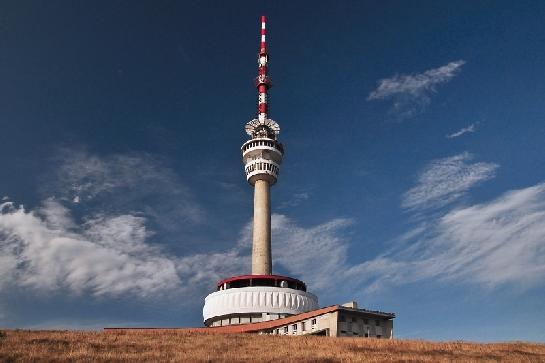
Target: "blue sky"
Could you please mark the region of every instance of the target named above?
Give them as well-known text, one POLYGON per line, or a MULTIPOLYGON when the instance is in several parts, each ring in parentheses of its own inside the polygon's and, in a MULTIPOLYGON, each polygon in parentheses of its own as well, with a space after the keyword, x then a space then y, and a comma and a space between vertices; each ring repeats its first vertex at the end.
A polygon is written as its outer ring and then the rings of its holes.
POLYGON ((63 1, 0 4, 0 125, 0 199, 0 326, 42 328, 100 328, 106 326, 200 326, 203 300, 219 278, 249 272, 252 190, 245 180, 239 147, 246 139, 242 126, 255 115, 255 77, 260 15, 267 14, 271 72, 270 116, 282 126, 281 136, 286 152, 279 181, 273 188, 273 271, 303 279, 324 306, 355 299, 366 308, 396 312, 395 335, 406 338, 545 341, 545 152, 544 2, 470 1, 453 3, 429 1, 293 2, 149 2, 103 1, 83 4, 63 1))

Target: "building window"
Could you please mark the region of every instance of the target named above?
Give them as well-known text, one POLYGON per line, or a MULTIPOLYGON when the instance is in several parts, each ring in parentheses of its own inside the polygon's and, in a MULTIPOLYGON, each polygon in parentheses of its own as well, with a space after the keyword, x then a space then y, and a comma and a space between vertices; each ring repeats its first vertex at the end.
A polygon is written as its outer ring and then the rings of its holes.
POLYGON ((279 335, 280 333, 279 329, 276 329, 276 334, 279 335))
POLYGON ((306 327, 305 324, 306 326, 305 322, 301 322, 301 330, 304 331, 306 330, 306 327))
POLYGON ((380 326, 380 320, 375 320, 376 326, 380 326))
POLYGON ((288 326, 285 326, 284 329, 284 333, 287 334, 288 334, 288 326))
POLYGON ((312 319, 311 321, 311 325, 315 326, 316 324, 316 319, 312 319))
POLYGON ((293 324, 292 327, 293 334, 297 334, 297 324, 293 324))

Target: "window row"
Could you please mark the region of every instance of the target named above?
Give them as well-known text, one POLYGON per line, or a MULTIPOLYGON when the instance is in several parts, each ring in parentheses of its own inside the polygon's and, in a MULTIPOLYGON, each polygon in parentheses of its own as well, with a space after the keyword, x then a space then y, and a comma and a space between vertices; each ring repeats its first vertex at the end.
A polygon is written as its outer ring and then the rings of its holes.
POLYGON ((248 144, 244 145, 243 150, 244 153, 248 149, 260 146, 265 146, 273 148, 278 149, 282 152, 282 147, 277 143, 275 141, 263 140, 258 140, 250 142, 248 144))
POLYGON ((279 167, 273 164, 262 162, 258 162, 260 163, 254 163, 246 167, 245 170, 247 175, 255 171, 255 170, 262 171, 270 171, 277 175, 278 175, 279 171, 279 167))
MULTIPOLYGON (((352 322, 356 323, 360 320, 360 322, 363 321, 363 324, 368 325, 369 325, 369 319, 359 319, 358 318, 354 317, 346 317, 345 315, 341 315, 339 319, 340 322, 352 322)), ((375 325, 376 326, 381 326, 381 320, 377 319, 374 321, 375 325)))
MULTIPOLYGON (((291 324, 291 334, 295 335, 299 332, 299 326, 301 331, 304 334, 307 330, 308 325, 307 324, 309 321, 303 321, 299 323, 291 324)), ((272 334, 276 334, 277 335, 282 334, 286 335, 290 333, 289 325, 288 325, 281 328, 278 328, 271 332, 272 334)), ((316 329, 317 319, 316 320, 315 318, 310 320, 310 324, 312 330, 316 329)))

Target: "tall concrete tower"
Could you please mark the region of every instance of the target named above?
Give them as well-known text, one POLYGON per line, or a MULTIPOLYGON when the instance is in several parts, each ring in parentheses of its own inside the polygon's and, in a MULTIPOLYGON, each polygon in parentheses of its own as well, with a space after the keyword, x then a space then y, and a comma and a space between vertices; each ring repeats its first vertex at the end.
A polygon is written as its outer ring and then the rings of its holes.
POLYGON ((271 237, 270 187, 276 183, 284 152, 282 144, 277 141, 280 130, 279 125, 268 117, 267 93, 271 86, 267 68, 269 59, 266 40, 266 18, 261 16, 260 45, 258 55, 258 75, 255 81, 258 97, 257 117, 246 124, 245 131, 251 138, 241 146, 242 155, 247 181, 254 189, 253 243, 252 254, 252 274, 229 277, 218 282, 216 291, 206 297, 203 311, 204 325, 209 326, 218 326, 258 322, 277 319, 317 309, 318 301, 316 296, 308 292, 304 282, 294 278, 272 274, 271 237))
POLYGON ((267 73, 268 57, 266 41, 266 18, 261 16, 261 36, 260 49, 258 55, 258 75, 255 80, 258 96, 257 118, 253 119, 247 123, 245 128, 246 132, 251 138, 241 146, 247 180, 254 188, 253 246, 252 251, 252 274, 263 275, 270 275, 272 271, 271 238, 270 187, 276 183, 283 154, 283 147, 277 140, 280 128, 276 122, 268 118, 268 112, 267 93, 272 85, 267 73))

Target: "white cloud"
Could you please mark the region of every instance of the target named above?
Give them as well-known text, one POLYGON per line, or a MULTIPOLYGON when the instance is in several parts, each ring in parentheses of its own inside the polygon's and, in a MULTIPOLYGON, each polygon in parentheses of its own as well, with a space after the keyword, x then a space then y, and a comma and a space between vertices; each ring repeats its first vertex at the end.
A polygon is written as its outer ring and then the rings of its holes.
POLYGON ((467 133, 471 133, 475 132, 476 128, 476 124, 474 123, 457 131, 451 134, 446 135, 446 138, 452 139, 450 138, 456 138, 463 135, 467 133))
POLYGON ((477 162, 472 163, 473 155, 469 153, 465 152, 455 156, 434 160, 419 174, 417 185, 404 194, 402 205, 406 208, 415 209, 421 209, 442 207, 456 200, 465 195, 470 188, 477 185, 482 182, 494 177, 498 165, 493 163, 477 162))
POLYGON ((159 246, 149 244, 147 240, 151 234, 145 227, 145 218, 128 214, 113 216, 94 216, 78 226, 74 221, 69 210, 57 201, 49 199, 36 211, 25 211, 23 207, 16 208, 9 202, 0 206, 0 284, 40 291, 67 291, 76 295, 84 294, 113 296, 128 295, 142 298, 190 293, 195 296, 207 289, 220 274, 240 270, 244 257, 233 251, 178 257, 166 254, 159 246))
POLYGON ((33 212, 26 212, 22 207, 4 206, 0 219, 0 249, 2 255, 16 261, 16 265, 1 263, 2 268, 7 269, 17 285, 43 291, 66 289, 77 294, 87 291, 95 295, 118 295, 126 293, 142 296, 146 296, 179 286, 181 281, 176 272, 175 262, 161 253, 158 249, 145 244, 147 234, 143 218, 126 215, 89 221, 83 226, 76 226, 70 216, 69 211, 56 201, 48 200, 40 210, 33 212))
POLYGON ((430 69, 420 74, 400 75, 396 75, 392 77, 379 80, 376 89, 369 94, 367 100, 373 100, 392 99, 394 103, 391 112, 401 118, 410 117, 423 110, 430 100, 430 95, 435 92, 438 85, 450 81, 454 76, 458 74, 465 62, 462 59, 457 61, 451 62, 438 68, 430 69))
POLYGON ((373 288, 389 284, 401 284, 426 279, 437 279, 450 281, 471 283, 492 288, 507 284, 517 288, 526 288, 542 285, 545 277, 545 183, 522 189, 510 191, 489 202, 452 210, 442 217, 424 233, 420 233, 409 248, 403 248, 385 253, 373 260, 353 268, 354 276, 374 270, 374 275, 369 286, 373 288), (371 264, 378 268, 370 269, 371 264))

